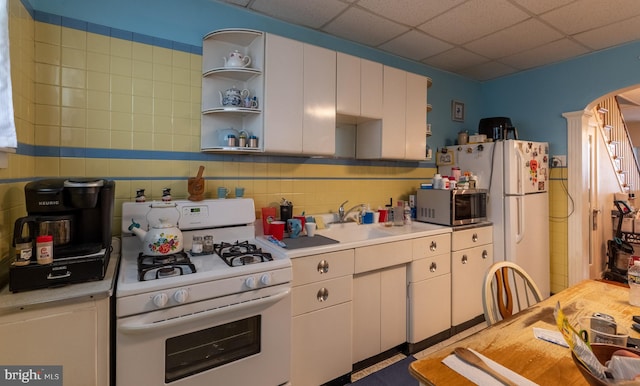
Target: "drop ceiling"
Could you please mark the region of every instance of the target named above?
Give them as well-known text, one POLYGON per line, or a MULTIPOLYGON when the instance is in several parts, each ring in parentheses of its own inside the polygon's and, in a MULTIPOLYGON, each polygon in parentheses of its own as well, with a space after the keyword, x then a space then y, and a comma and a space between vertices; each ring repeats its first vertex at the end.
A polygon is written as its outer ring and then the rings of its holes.
POLYGON ((290 23, 306 27, 375 48, 443 70, 480 81, 489 80, 537 67, 562 61, 640 39, 640 0, 325 0, 218 0, 290 23))

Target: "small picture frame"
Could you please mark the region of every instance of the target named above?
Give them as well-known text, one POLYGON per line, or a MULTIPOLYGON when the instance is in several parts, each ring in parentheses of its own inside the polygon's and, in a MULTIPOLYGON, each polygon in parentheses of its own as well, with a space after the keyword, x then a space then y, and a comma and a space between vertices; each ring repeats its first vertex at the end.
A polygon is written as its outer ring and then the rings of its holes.
POLYGON ((452 100, 451 104, 451 108, 452 120, 455 121, 460 122, 464 122, 465 112, 465 107, 463 102, 452 100))
POLYGON ((439 150, 438 150, 436 154, 436 165, 439 166, 444 166, 453 165, 455 162, 454 155, 453 151, 449 151, 448 149, 444 148, 439 150))

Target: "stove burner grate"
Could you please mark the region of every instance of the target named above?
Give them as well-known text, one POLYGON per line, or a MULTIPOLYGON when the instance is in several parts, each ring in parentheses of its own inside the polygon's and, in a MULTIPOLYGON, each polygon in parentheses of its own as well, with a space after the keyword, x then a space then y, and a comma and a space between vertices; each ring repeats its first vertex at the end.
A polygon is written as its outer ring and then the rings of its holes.
POLYGON ((272 261, 273 259, 270 253, 264 252, 254 244, 252 244, 247 241, 241 242, 237 241, 234 243, 223 242, 214 245, 214 250, 218 256, 220 256, 230 267, 252 264, 269 261, 272 261))
POLYGON ((150 256, 140 253, 138 257, 138 281, 146 281, 194 273, 196 272, 196 268, 184 251, 176 253, 162 256, 150 256))

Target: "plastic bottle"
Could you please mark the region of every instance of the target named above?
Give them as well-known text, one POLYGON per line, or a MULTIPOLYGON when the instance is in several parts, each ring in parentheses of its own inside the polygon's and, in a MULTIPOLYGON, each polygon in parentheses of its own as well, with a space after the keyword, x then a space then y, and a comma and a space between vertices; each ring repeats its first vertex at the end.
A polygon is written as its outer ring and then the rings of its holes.
POLYGON ((437 173, 438 174, 435 174, 432 180, 432 183, 433 189, 442 189, 443 187, 443 180, 441 175, 437 173))
POLYGON ((405 225, 410 225, 412 221, 411 218, 411 209, 408 201, 405 201, 404 206, 404 216, 403 220, 405 225))
POLYGON ((628 271, 628 283, 630 288, 629 293, 629 303, 634 306, 640 306, 640 261, 635 259, 633 266, 630 267, 628 271))

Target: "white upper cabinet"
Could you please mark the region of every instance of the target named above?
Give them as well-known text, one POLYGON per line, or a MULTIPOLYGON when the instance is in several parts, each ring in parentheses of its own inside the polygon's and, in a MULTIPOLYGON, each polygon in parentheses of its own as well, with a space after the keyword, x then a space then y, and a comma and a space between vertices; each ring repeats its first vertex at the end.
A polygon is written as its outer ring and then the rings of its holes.
POLYGON ((309 155, 324 155, 333 156, 335 151, 336 105, 336 52, 316 46, 304 44, 304 69, 303 79, 304 111, 302 153, 309 155))
POLYGON ((333 155, 335 151, 335 124, 336 52, 275 35, 268 34, 266 38, 264 128, 264 152, 283 154, 318 155, 333 155))
POLYGON ((251 153, 262 152, 274 154, 312 156, 341 156, 368 159, 424 160, 426 145, 426 114, 428 78, 375 62, 276 35, 245 29, 224 29, 209 33, 203 40, 203 53, 201 143, 201 151, 251 153), (246 140, 240 141, 240 136, 247 136, 246 140))
POLYGON ((426 156, 426 137, 427 123, 426 116, 427 94, 427 77, 412 73, 406 73, 406 117, 405 134, 406 140, 405 159, 414 160, 425 160, 426 156))
POLYGON ((396 68, 384 66, 383 75, 383 116, 381 120, 366 121, 358 124, 356 140, 356 158, 365 159, 392 159, 425 160, 426 136, 426 119, 427 77, 407 72, 396 68))
POLYGON ((289 154, 302 154, 303 98, 303 43, 268 33, 266 37, 265 84, 265 101, 264 105, 265 113, 265 129, 264 148, 266 152, 289 154))
POLYGON ((382 118, 383 67, 382 64, 350 55, 338 52, 337 55, 337 79, 336 102, 336 112, 340 115, 350 117, 369 118, 378 119, 382 118))

